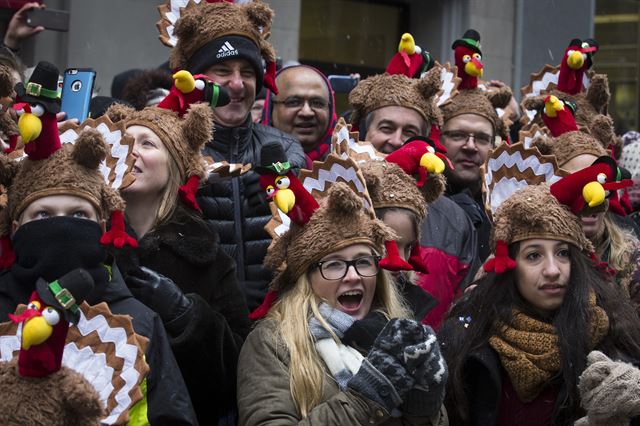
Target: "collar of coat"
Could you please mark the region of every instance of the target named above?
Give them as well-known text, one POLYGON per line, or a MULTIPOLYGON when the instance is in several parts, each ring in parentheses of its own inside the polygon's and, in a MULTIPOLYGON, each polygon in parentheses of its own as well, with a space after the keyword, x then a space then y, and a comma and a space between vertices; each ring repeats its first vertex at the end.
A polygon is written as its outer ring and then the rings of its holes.
POLYGON ((174 217, 174 219, 168 223, 160 226, 153 231, 144 236, 139 242, 139 251, 151 254, 161 248, 167 249, 177 256, 184 259, 188 263, 196 265, 206 265, 214 262, 219 248, 219 238, 218 234, 214 232, 203 222, 199 222, 189 218, 181 219, 174 217))

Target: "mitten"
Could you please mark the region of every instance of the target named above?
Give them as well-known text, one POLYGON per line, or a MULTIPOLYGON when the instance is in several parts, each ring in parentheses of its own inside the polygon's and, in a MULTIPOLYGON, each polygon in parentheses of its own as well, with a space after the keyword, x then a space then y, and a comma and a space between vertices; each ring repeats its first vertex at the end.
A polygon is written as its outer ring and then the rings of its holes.
POLYGON ((410 336, 406 336, 402 329, 403 320, 393 319, 385 326, 375 340, 369 353, 358 371, 348 384, 351 388, 383 406, 390 412, 402 403, 406 395, 415 386, 415 381, 412 375, 405 370, 404 353, 405 346, 418 343, 412 334, 413 330, 409 330, 410 336))
POLYGON ((352 347, 365 354, 367 354, 371 349, 375 340, 378 335, 389 321, 381 312, 372 311, 364 318, 353 323, 350 328, 345 331, 342 341, 344 344, 352 347))
POLYGON ((581 397, 581 403, 587 412, 587 419, 581 419, 582 424, 599 425, 628 425, 630 419, 640 414, 640 370, 632 365, 624 362, 612 360, 599 351, 593 351, 587 356, 588 366, 579 378, 579 389, 581 397))

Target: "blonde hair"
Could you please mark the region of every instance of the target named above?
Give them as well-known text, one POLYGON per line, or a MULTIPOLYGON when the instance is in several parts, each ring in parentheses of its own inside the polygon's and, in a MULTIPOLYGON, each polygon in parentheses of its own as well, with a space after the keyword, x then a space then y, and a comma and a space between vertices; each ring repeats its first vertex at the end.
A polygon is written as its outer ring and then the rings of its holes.
POLYGON ((178 196, 179 188, 185 180, 181 174, 176 160, 167 148, 168 168, 168 180, 163 193, 156 215, 154 224, 154 228, 169 221, 173 215, 178 205, 178 196))
MULTIPOLYGON (((302 418, 306 418, 312 409, 322 402, 322 393, 325 370, 321 359, 315 348, 313 338, 309 329, 308 322, 311 315, 319 319, 324 328, 333 335, 335 340, 340 341, 319 313, 318 305, 323 301, 316 296, 312 289, 308 274, 303 274, 292 288, 281 296, 271 309, 267 317, 273 320, 290 356, 289 370, 290 376, 290 390, 295 405, 302 418)), ((374 296, 371 309, 382 313, 389 318, 403 317, 412 318, 389 275, 386 271, 381 271, 377 276, 374 296)))
POLYGON ((636 247, 640 244, 637 238, 632 232, 617 225, 611 217, 611 213, 607 212, 604 216, 604 232, 601 239, 596 246, 596 253, 601 258, 609 247, 609 256, 607 261, 612 268, 618 271, 621 271, 628 267, 629 259, 634 252, 636 247))

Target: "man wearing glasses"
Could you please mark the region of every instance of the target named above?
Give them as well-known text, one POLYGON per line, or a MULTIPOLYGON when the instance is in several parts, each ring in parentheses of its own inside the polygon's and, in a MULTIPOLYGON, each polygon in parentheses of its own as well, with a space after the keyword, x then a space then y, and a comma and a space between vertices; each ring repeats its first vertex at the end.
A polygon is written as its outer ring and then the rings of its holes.
MULTIPOLYGON (((485 92, 478 89, 460 91, 450 103, 442 108, 444 123, 441 133, 441 142, 448 150, 447 155, 455 169, 445 171, 447 179, 447 195, 465 211, 473 223, 477 232, 479 261, 484 262, 490 251, 489 240, 491 225, 485 213, 481 194, 482 180, 481 166, 486 162, 491 149, 495 147, 497 138, 506 139, 508 131, 504 122, 499 118, 494 106, 485 92)), ((505 93, 510 89, 505 88, 505 93)), ((509 99, 505 94, 504 98, 509 99)))
POLYGON ((267 102, 267 111, 264 124, 270 125, 297 138, 306 154, 308 159, 308 169, 314 160, 322 161, 330 151, 331 137, 336 121, 336 116, 333 93, 327 78, 318 70, 312 67, 304 65, 297 65, 284 68, 278 72, 276 80, 279 90, 277 95, 270 93, 267 102))

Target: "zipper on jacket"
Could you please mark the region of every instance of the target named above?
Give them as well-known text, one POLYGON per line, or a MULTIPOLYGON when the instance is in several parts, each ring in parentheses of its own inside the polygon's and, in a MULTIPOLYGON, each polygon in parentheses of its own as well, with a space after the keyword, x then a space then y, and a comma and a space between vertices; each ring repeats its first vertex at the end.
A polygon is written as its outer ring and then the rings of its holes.
MULTIPOLYGON (((239 180, 241 176, 231 178, 233 196, 235 241, 237 248, 237 262, 238 278, 240 282, 245 281, 246 277, 245 271, 244 246, 242 235, 242 212, 243 206, 240 195, 240 185, 239 180)), ((238 151, 239 143, 239 129, 232 129, 233 135, 233 143, 230 149, 229 155, 231 164, 238 163, 240 159, 238 151)))

